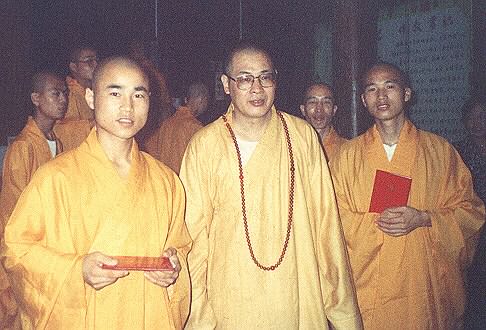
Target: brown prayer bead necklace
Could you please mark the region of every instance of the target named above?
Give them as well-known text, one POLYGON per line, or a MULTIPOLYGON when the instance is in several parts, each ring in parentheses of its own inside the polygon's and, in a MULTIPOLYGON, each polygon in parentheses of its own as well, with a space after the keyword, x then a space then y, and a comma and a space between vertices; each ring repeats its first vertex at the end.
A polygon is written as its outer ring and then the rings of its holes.
POLYGON ((286 122, 281 112, 277 111, 277 113, 281 120, 285 133, 288 150, 290 161, 290 184, 289 197, 288 220, 286 237, 284 243, 280 256, 275 264, 270 266, 264 266, 256 259, 253 248, 251 243, 246 212, 245 196, 244 191, 244 178, 240 150, 236 138, 236 137, 225 115, 221 116, 233 140, 237 155, 239 171, 241 197, 242 211, 245 233, 247 243, 252 260, 261 269, 267 271, 273 271, 281 264, 285 255, 288 245, 290 237, 292 224, 294 195, 295 171, 291 140, 286 122))

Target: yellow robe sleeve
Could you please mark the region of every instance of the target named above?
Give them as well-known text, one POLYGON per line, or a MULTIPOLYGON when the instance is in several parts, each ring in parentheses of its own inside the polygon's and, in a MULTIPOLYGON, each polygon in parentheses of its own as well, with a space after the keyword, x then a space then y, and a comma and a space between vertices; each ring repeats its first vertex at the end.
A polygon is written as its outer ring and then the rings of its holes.
MULTIPOLYGON (((311 144, 310 154, 322 156, 315 159, 311 182, 321 182, 311 189, 314 201, 309 203, 309 207, 318 208, 314 212, 319 215, 322 220, 319 224, 317 238, 319 267, 321 271, 321 289, 323 293, 325 313, 333 329, 362 329, 362 324, 358 306, 348 258, 344 241, 344 237, 335 199, 333 186, 326 160, 319 144, 311 144)), ((309 141, 317 141, 317 137, 309 141)))
POLYGON ((32 328, 45 328, 50 315, 49 311, 59 308, 63 308, 65 318, 73 317, 73 324, 79 324, 78 320, 82 316, 78 313, 80 306, 86 305, 85 298, 85 288, 81 270, 81 257, 76 255, 72 242, 71 233, 67 225, 57 220, 56 215, 45 213, 43 205, 56 205, 60 203, 48 197, 53 194, 42 194, 47 190, 53 188, 48 184, 39 184, 41 177, 34 176, 33 181, 37 180, 37 184, 29 185, 19 200, 5 231, 5 242, 2 248, 2 258, 3 264, 9 276, 19 304, 31 319, 37 319, 37 324, 31 324, 32 328), (64 242, 65 247, 62 252, 44 247, 45 242, 49 240, 48 232, 52 233, 60 240, 64 242), (63 307, 57 306, 58 299, 63 303, 63 307))
POLYGON ((26 155, 30 154, 27 143, 14 143, 8 150, 4 162, 2 178, 2 188, 0 194, 0 207, 1 222, 0 237, 3 238, 3 230, 11 214, 20 195, 30 180, 32 174, 30 170, 29 159, 26 155))
POLYGON ((458 261, 461 270, 465 271, 467 267, 471 264, 479 237, 480 228, 484 222, 484 206, 473 190, 472 178, 470 173, 460 156, 452 147, 444 148, 443 153, 447 161, 435 160, 445 168, 445 173, 448 173, 447 179, 447 184, 441 185, 437 192, 438 202, 438 207, 426 210, 429 213, 432 223, 430 231, 438 247, 444 255, 458 261))
POLYGON ((191 290, 187 258, 189 252, 191 248, 192 243, 184 221, 185 197, 182 184, 176 177, 175 181, 175 189, 174 198, 172 206, 172 218, 170 219, 169 230, 165 246, 165 250, 172 247, 176 249, 181 268, 177 281, 173 285, 168 288, 170 303, 170 309, 175 325, 175 329, 182 329, 188 317, 190 306, 190 294, 191 290))
POLYGON ((217 324, 215 316, 208 299, 206 288, 207 287, 206 278, 207 280, 209 245, 209 228, 211 224, 212 214, 213 207, 206 207, 211 204, 210 192, 199 188, 202 187, 209 187, 207 174, 205 175, 208 164, 203 164, 200 157, 197 157, 197 151, 193 143, 187 149, 182 162, 181 171, 181 177, 186 193, 191 199, 191 205, 186 211, 186 221, 189 232, 193 241, 193 247, 188 256, 188 261, 190 268, 192 291, 190 316, 186 325, 186 329, 215 329, 217 324))

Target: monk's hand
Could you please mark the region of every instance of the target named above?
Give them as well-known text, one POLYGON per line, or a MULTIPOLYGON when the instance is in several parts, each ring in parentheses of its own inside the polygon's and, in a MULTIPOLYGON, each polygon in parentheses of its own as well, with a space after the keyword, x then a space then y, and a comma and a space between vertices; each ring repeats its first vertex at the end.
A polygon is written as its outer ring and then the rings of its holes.
POLYGON ((406 206, 398 207, 389 208, 382 212, 375 221, 376 226, 385 233, 391 236, 402 236, 407 234, 419 227, 431 226, 431 221, 430 216, 427 212, 418 210, 412 207, 406 206))
POLYGON ((177 280, 181 267, 177 254, 177 251, 173 248, 168 248, 163 254, 164 257, 168 257, 170 261, 174 268, 173 270, 159 271, 148 271, 144 273, 145 277, 151 282, 162 287, 166 288, 173 284, 177 280))
POLYGON ((107 286, 112 284, 122 277, 127 276, 129 272, 125 270, 117 270, 103 269, 102 266, 104 264, 113 266, 117 264, 117 260, 99 252, 93 252, 84 256, 82 266, 83 277, 85 282, 95 289, 99 290, 107 286))

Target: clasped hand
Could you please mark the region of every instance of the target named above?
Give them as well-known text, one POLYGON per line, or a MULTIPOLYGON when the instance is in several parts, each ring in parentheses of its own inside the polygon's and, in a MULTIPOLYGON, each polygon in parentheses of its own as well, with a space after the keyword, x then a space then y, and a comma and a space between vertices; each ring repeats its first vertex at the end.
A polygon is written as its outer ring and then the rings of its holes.
POLYGON ((375 221, 375 223, 380 230, 389 235, 394 237, 405 235, 419 227, 431 226, 431 222, 429 214, 427 212, 418 210, 412 207, 407 206, 388 208, 379 215, 375 221))
MULTIPOLYGON (((117 260, 100 252, 94 252, 89 254, 88 254, 83 258, 82 267, 83 278, 85 282, 95 289, 99 290, 116 282, 120 278, 127 276, 129 272, 125 270, 119 270, 103 269, 101 265, 116 265, 117 260)), ((181 267, 175 248, 168 248, 163 254, 163 256, 168 257, 174 267, 174 270, 162 271, 156 271, 144 272, 144 276, 151 282, 162 287, 167 287, 173 284, 178 277, 181 267)))

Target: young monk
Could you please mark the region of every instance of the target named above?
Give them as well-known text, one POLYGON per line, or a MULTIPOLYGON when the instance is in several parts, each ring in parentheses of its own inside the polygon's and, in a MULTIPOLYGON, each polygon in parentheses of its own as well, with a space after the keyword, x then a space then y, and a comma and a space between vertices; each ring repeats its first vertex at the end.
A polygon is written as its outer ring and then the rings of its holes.
POLYGON ((67 109, 67 89, 66 84, 61 77, 52 72, 44 71, 35 74, 32 78, 31 99, 34 109, 33 116, 28 118, 27 124, 14 140, 8 148, 5 157, 2 173, 2 187, 0 195, 0 215, 1 225, 0 234, 3 234, 3 229, 21 193, 31 179, 35 171, 43 164, 52 159, 63 150, 53 131, 53 127, 56 121, 63 118, 67 109))
MULTIPOLYGON (((31 99, 34 109, 33 117, 29 117, 26 125, 8 148, 5 156, 2 177, 2 185, 0 193, 0 241, 3 241, 3 229, 14 208, 19 197, 37 169, 43 164, 52 159, 63 150, 62 145, 53 132, 53 127, 56 121, 64 117, 67 109, 67 88, 63 79, 55 73, 47 71, 37 72, 32 78, 31 99)), ((16 304, 12 296, 8 279, 4 272, 3 267, 0 265, 0 324, 11 325, 15 329, 17 311, 16 304)))
POLYGON ((98 62, 98 58, 97 51, 89 45, 78 45, 71 50, 69 58, 69 74, 66 78, 66 82, 68 87, 68 109, 64 118, 56 122, 54 129, 56 135, 62 143, 64 152, 70 150, 78 146, 85 140, 94 124, 94 113, 85 100, 86 89, 91 88, 92 84, 93 74, 98 62))
MULTIPOLYGON (((412 93, 407 77, 397 66, 379 62, 367 71, 363 79, 362 102, 374 119, 375 125, 362 135, 344 144, 336 158, 331 160, 331 170, 357 292, 359 305, 365 329, 461 329, 464 310, 464 289, 463 272, 471 261, 481 225, 484 221, 484 205, 474 193, 470 173, 454 148, 444 139, 436 135, 416 128, 406 117, 405 110, 411 99, 412 93), (370 212, 370 206, 376 170, 411 178, 411 188, 406 205, 390 206, 379 212, 370 212)), ((392 184, 393 180, 386 180, 387 186, 392 184)))
POLYGON ((209 90, 205 84, 198 82, 190 85, 187 92, 185 105, 178 108, 175 114, 165 120, 149 139, 145 142, 146 151, 167 165, 179 175, 182 160, 185 150, 191 138, 203 125, 196 117, 205 112, 207 108, 209 96, 209 90))
POLYGON ((93 86, 87 93, 87 102, 95 112, 95 127, 82 145, 62 155, 38 171, 20 199, 6 227, 3 263, 10 278, 20 305, 23 328, 58 329, 78 328, 83 329, 181 329, 188 315, 190 294, 186 257, 192 243, 183 221, 185 199, 182 186, 175 173, 145 153, 140 152, 133 137, 145 124, 149 108, 149 86, 147 77, 136 63, 129 59, 117 57, 108 59, 100 64, 94 75, 93 86), (104 269, 118 265, 115 256, 143 256, 157 257, 162 255, 169 258, 174 270, 152 271, 133 271, 104 269))
POLYGON ((303 104, 300 105, 300 109, 307 122, 309 122, 318 134, 320 142, 324 149, 328 161, 334 157, 338 152, 340 147, 346 140, 337 133, 332 124, 332 120, 338 108, 334 99, 334 93, 330 85, 322 83, 310 85, 306 90, 303 101, 303 104))

